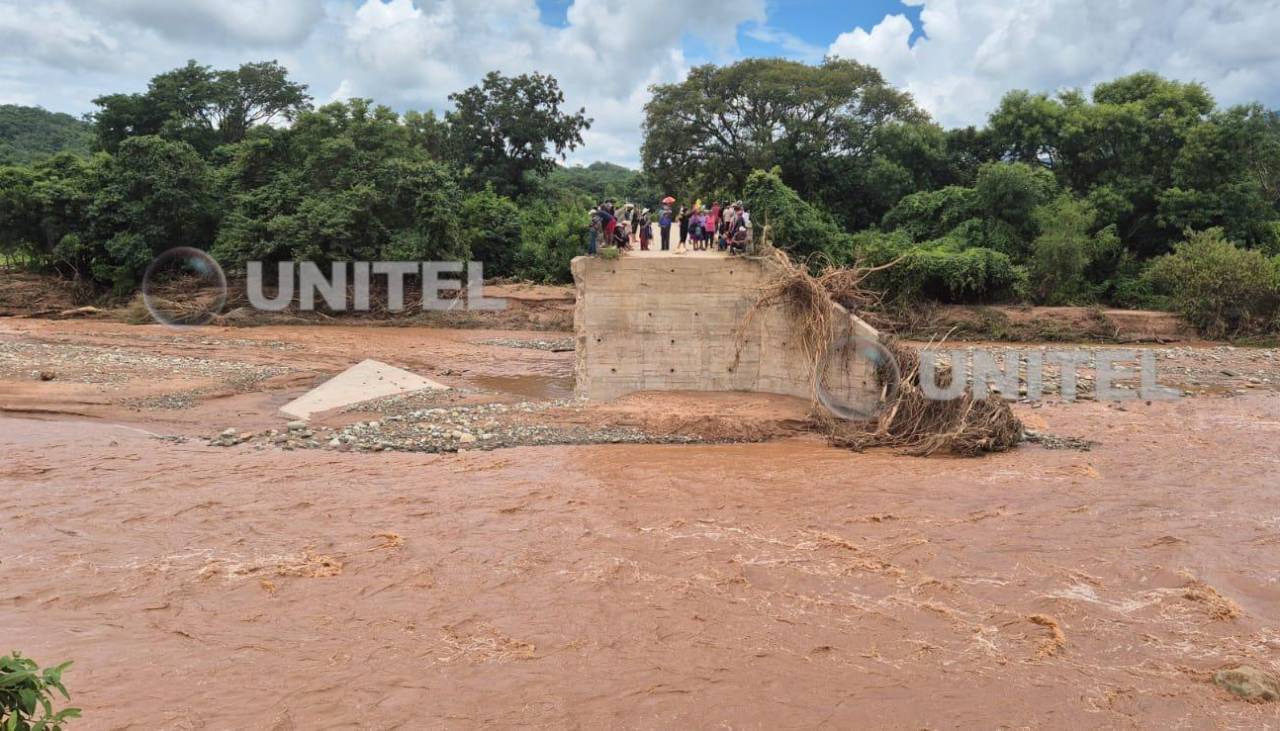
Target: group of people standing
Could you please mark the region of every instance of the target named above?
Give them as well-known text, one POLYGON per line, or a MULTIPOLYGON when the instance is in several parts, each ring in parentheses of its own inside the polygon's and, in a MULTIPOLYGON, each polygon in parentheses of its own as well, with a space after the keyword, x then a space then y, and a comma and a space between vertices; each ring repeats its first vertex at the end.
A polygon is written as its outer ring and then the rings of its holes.
POLYGON ((751 244, 752 236, 750 216, 741 202, 723 205, 717 201, 705 207, 699 199, 689 207, 681 206, 677 212, 673 211, 674 198, 664 198, 655 221, 649 209, 626 203, 618 210, 612 200, 604 200, 590 211, 588 254, 595 255, 600 247, 611 246, 629 250, 636 244, 643 252, 649 250, 653 235, 653 224, 657 224, 661 251, 672 250, 672 228, 676 229, 675 253, 716 249, 734 254, 746 253, 751 244))
POLYGON ((677 217, 679 236, 676 251, 688 250, 691 245, 693 250, 705 250, 716 249, 733 253, 744 252, 751 239, 751 226, 749 213, 745 210, 741 202, 723 205, 717 201, 704 208, 700 202, 695 202, 691 208, 681 207, 677 217))

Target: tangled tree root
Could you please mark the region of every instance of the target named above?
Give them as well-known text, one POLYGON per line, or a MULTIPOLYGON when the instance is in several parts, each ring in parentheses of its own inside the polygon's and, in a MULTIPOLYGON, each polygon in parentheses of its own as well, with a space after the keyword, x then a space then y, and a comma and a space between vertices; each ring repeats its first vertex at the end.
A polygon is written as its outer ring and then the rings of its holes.
POLYGON ((811 274, 807 266, 795 263, 783 250, 768 247, 763 257, 766 268, 774 272, 739 326, 738 341, 740 345, 750 323, 759 311, 775 306, 782 307, 794 324, 801 349, 810 365, 808 377, 815 402, 822 363, 835 334, 838 318, 846 315, 838 307, 842 307, 848 312, 861 312, 880 301, 879 293, 861 286, 866 277, 891 265, 873 268, 856 267, 840 268, 828 265, 819 276, 811 274))
MULTIPOLYGON (((868 423, 841 420, 821 409, 819 419, 832 445, 857 450, 878 446, 893 447, 909 455, 926 456, 941 453, 968 456, 1008 450, 1022 440, 1023 427, 1006 402, 995 395, 976 400, 967 386, 959 397, 948 400, 928 399, 920 386, 920 359, 917 351, 887 338, 882 343, 896 360, 898 379, 883 363, 877 372, 886 402, 877 419, 868 423)), ((794 263, 783 251, 771 248, 765 263, 775 272, 744 319, 739 339, 758 310, 780 305, 795 324, 801 348, 810 366, 811 397, 817 406, 818 386, 829 345, 835 336, 838 319, 848 312, 863 315, 881 300, 879 294, 862 284, 871 273, 893 266, 897 261, 873 269, 857 265, 843 269, 828 265, 816 276, 805 265, 794 263)), ((940 386, 945 388, 950 375, 945 369, 939 369, 940 386)))
MULTIPOLYGON (((1003 399, 993 394, 981 400, 976 399, 968 387, 957 397, 949 400, 928 399, 920 385, 919 355, 916 351, 890 339, 884 343, 897 362, 901 376, 895 392, 869 429, 867 425, 832 420, 828 430, 832 445, 859 450, 876 446, 893 447, 913 456, 928 456, 938 453, 948 453, 959 456, 975 456, 988 452, 1006 451, 1022 441, 1023 425, 1003 399)), ((940 368, 937 377, 945 389, 950 373, 940 368)))

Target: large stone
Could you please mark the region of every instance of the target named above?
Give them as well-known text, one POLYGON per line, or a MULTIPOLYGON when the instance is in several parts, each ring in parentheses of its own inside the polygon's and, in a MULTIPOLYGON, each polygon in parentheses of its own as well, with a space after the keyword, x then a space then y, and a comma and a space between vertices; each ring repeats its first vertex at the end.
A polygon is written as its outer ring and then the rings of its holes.
POLYGON ((402 369, 373 360, 364 360, 282 407, 281 412, 297 419, 307 419, 313 414, 374 399, 427 389, 445 389, 447 386, 402 369))
POLYGON ((1241 666, 1236 668, 1220 670, 1214 674, 1214 683, 1240 697, 1252 701, 1274 701, 1280 699, 1280 680, 1274 675, 1250 666, 1241 666))
MULTIPOLYGON (((740 391, 776 393, 808 399, 812 396, 811 365, 799 342, 796 325, 783 307, 775 306, 750 314, 772 272, 763 260, 720 256, 624 256, 612 260, 596 257, 578 257, 571 263, 578 297, 575 310, 576 386, 579 395, 604 401, 637 391, 740 391)), ((836 401, 850 407, 869 411, 880 395, 872 364, 864 358, 848 358, 823 381, 836 401)), ((878 332, 846 312, 837 325, 837 336, 855 335, 876 341, 878 332)))

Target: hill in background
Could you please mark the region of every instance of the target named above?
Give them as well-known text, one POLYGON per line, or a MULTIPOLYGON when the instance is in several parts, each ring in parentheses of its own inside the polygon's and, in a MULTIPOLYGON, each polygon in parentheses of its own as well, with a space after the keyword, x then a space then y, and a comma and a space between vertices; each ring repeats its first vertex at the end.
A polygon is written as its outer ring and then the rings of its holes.
POLYGON ((92 125, 65 113, 53 113, 42 108, 6 104, 0 106, 0 164, 25 164, 64 151, 87 155, 91 151, 94 137, 92 125))
POLYGON ((546 185, 553 189, 573 189, 589 194, 593 200, 614 199, 620 203, 624 201, 657 201, 662 194, 642 172, 608 162, 595 162, 585 166, 556 167, 546 179, 546 185))

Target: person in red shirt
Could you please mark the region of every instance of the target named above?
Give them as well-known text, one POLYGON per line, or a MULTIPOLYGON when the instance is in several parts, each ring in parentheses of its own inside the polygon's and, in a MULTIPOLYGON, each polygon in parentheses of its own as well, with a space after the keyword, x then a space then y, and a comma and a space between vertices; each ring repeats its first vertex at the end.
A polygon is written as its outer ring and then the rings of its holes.
POLYGON ((606 242, 612 243, 614 239, 614 233, 618 223, 614 211, 613 200, 608 200, 601 206, 601 210, 605 211, 608 215, 604 220, 604 237, 606 242))

